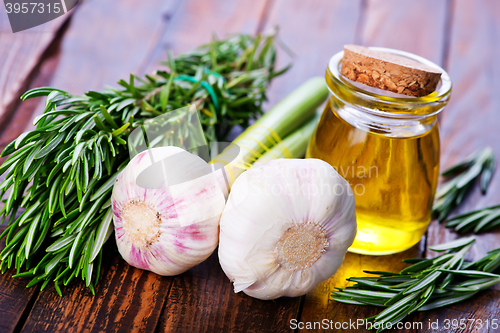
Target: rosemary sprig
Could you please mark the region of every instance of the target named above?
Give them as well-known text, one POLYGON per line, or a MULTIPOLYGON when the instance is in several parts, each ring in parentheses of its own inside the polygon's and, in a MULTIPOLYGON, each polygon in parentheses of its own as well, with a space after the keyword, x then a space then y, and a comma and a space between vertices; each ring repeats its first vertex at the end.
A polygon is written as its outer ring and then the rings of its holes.
POLYGON ((467 213, 458 215, 446 221, 446 227, 450 228, 454 228, 455 231, 461 233, 467 233, 471 231, 478 233, 482 231, 486 231, 491 229, 496 226, 500 225, 500 205, 499 205, 477 210, 467 213))
POLYGON ((266 98, 265 92, 271 79, 282 73, 274 70, 276 51, 274 37, 239 35, 227 40, 215 40, 194 51, 174 58, 170 55, 167 64, 169 71, 160 71, 142 78, 131 75, 128 81, 121 80, 117 83, 124 89, 110 89, 103 92, 89 91, 83 96, 73 96, 66 92, 53 88, 37 88, 24 93, 22 100, 46 95, 45 112, 34 120, 35 129, 23 134, 4 149, 1 156, 10 156, 0 167, 0 174, 5 174, 5 179, 0 185, 0 195, 8 194, 1 209, 2 224, 8 216, 8 226, 0 238, 5 238, 6 245, 0 254, 0 269, 2 273, 14 266, 18 277, 31 277, 28 287, 42 282, 42 289, 53 280, 59 293, 61 284, 67 285, 72 279, 80 276, 92 291, 99 276, 103 244, 111 233, 112 209, 110 205, 110 195, 115 178, 129 160, 127 141, 129 133, 149 119, 190 104, 197 105, 207 142, 224 140, 235 124, 246 127, 250 120, 262 113, 261 105, 266 98), (15 213, 25 208, 24 212, 17 218, 15 213))
POLYGON ((378 324, 379 332, 402 320, 407 316, 415 311, 425 311, 456 303, 474 296, 480 291, 500 282, 500 275, 491 273, 500 266, 500 249, 490 251, 487 256, 475 262, 470 263, 464 262, 464 257, 474 243, 474 237, 457 239, 448 243, 430 247, 431 251, 446 252, 432 259, 419 258, 402 260, 412 265, 398 273, 365 271, 378 276, 372 277, 356 277, 347 279, 355 284, 346 288, 339 288, 331 293, 334 301, 350 304, 379 306, 386 308, 377 315, 366 319, 378 324))
POLYGON ((450 177, 448 181, 436 192, 435 201, 433 207, 433 214, 437 216, 440 222, 444 220, 454 208, 460 204, 466 195, 472 188, 475 180, 479 177, 480 181, 480 187, 483 194, 485 194, 492 178, 495 166, 495 160, 493 151, 489 146, 476 152, 464 161, 448 169, 442 173, 442 176, 450 177))

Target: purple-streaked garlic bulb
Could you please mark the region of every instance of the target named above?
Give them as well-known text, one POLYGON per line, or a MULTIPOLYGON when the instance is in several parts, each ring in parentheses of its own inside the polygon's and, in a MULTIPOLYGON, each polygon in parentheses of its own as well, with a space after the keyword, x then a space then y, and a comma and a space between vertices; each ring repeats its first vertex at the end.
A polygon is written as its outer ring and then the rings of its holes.
POLYGON ((113 218, 118 249, 123 258, 132 266, 168 276, 180 274, 208 258, 218 245, 219 220, 225 205, 225 196, 223 184, 207 163, 197 156, 177 147, 161 147, 147 150, 135 156, 119 175, 114 186, 112 196, 113 218))
POLYGON ((315 159, 278 159, 250 169, 242 174, 233 185, 220 222, 219 260, 222 268, 234 285, 235 292, 242 291, 246 294, 259 299, 273 299, 283 296, 300 296, 312 290, 317 284, 333 275, 342 263, 347 249, 353 242, 357 229, 355 213, 355 203, 353 193, 348 183, 326 162, 315 159))

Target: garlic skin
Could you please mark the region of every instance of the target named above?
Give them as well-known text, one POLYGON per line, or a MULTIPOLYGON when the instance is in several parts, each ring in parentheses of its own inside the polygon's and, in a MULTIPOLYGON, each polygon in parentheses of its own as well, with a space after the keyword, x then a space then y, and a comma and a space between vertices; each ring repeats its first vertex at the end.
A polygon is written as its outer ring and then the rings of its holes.
POLYGON ((347 249, 353 242, 357 231, 354 196, 349 184, 326 162, 315 159, 278 159, 250 169, 242 174, 234 183, 220 222, 219 258, 222 269, 234 285, 235 292, 243 291, 247 295, 263 300, 274 299, 283 296, 295 297, 308 293, 319 283, 334 274, 343 261, 347 249))
POLYGON ((146 150, 134 157, 119 175, 114 186, 111 200, 113 209, 113 218, 116 240, 120 254, 132 266, 154 272, 160 275, 176 275, 184 272, 208 258, 218 245, 218 225, 220 217, 225 205, 225 197, 215 173, 211 173, 208 164, 200 158, 177 147, 160 147, 146 150))

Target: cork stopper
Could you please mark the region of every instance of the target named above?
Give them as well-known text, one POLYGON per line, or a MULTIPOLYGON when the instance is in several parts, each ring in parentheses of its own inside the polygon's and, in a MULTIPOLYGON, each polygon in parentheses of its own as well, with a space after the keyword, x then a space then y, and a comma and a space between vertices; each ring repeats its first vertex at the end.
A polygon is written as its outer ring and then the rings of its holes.
POLYGON ((341 71, 342 75, 351 80, 377 88, 390 91, 395 93, 418 97, 425 96, 431 93, 435 90, 441 75, 440 71, 414 60, 398 55, 368 48, 356 45, 345 45, 341 71))

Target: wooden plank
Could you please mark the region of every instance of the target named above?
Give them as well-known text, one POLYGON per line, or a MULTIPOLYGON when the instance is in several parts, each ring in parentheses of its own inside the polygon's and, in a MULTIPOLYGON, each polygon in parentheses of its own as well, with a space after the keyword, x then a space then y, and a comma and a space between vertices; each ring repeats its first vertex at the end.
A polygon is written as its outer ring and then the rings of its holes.
POLYGON ((1 129, 19 104, 19 98, 29 85, 34 74, 43 57, 45 51, 55 38, 59 29, 70 16, 72 12, 40 26, 22 32, 12 33, 9 25, 6 11, 2 9, 0 12, 0 127, 1 129))
POLYGON ((281 298, 274 301, 264 301, 252 298, 242 293, 235 294, 229 281, 220 267, 216 251, 208 260, 174 279, 159 326, 159 331, 168 332, 177 332, 181 331, 190 332, 269 332, 284 331, 289 325, 290 320, 297 317, 299 309, 299 299, 281 298))
POLYGON ((270 106, 275 104, 308 78, 315 76, 324 76, 328 61, 333 55, 342 49, 343 45, 354 42, 357 22, 359 18, 361 7, 361 1, 338 0, 330 1, 314 0, 310 1, 290 0, 276 0, 269 15, 269 19, 264 31, 268 31, 279 25, 279 36, 285 46, 293 52, 292 58, 282 51, 278 57, 278 68, 284 67, 293 61, 293 65, 285 75, 274 80, 268 94, 270 106))
MULTIPOLYGON (((102 89, 105 84, 112 83, 138 69, 153 49, 166 27, 165 16, 175 8, 176 1, 167 2, 159 0, 144 2, 133 0, 117 1, 89 1, 80 5, 74 19, 65 34, 60 46, 56 46, 41 67, 36 78, 31 87, 49 85, 68 90, 74 93, 82 93, 90 89, 102 89)), ((96 296, 92 296, 87 288, 77 281, 63 289, 64 297, 59 297, 52 286, 41 292, 24 324, 24 331, 85 330, 101 331, 130 330, 154 331, 172 280, 130 267, 114 253, 107 261, 96 296)), ((39 105, 42 100, 34 100, 22 104, 16 115, 2 134, 0 141, 4 144, 25 130, 31 129, 30 120, 34 114, 41 111, 39 105)), ((20 281, 23 290, 27 281, 20 281)))
POLYGON ((166 60, 167 51, 172 51, 174 55, 192 50, 198 46, 210 42, 214 35, 219 38, 228 38, 231 34, 242 33, 255 34, 266 7, 266 0, 245 1, 245 0, 230 1, 226 0, 205 1, 193 0, 186 0, 177 8, 175 14, 172 18, 167 31, 157 46, 154 52, 145 65, 142 72, 149 73, 159 68, 159 63, 166 60))
POLYGON ((179 2, 178 0, 161 1, 157 0, 142 2, 135 0, 114 0, 102 2, 93 0, 82 2, 78 7, 78 14, 74 17, 61 45, 61 57, 51 80, 50 85, 74 94, 82 94, 89 90, 101 90, 108 86, 119 86, 115 83, 122 78, 127 79, 130 73, 137 73, 142 63, 153 51, 169 23, 169 19, 179 2))
MULTIPOLYGON (((4 128, 0 130, 0 151, 9 143, 17 138, 20 134, 24 132, 33 112, 39 104, 40 99, 31 99, 25 102, 21 102, 19 98, 25 91, 31 87, 47 86, 51 80, 53 71, 57 68, 59 57, 61 40, 63 39, 66 27, 61 30, 45 51, 40 61, 40 65, 35 68, 31 79, 26 87, 19 94, 16 98, 15 104, 18 106, 14 108, 15 112, 6 120, 4 128)), ((3 156, 0 160, 1 164, 7 158, 3 156)), ((2 181, 4 176, 2 174, 2 181)))
POLYGON ((95 296, 79 281, 72 283, 63 289, 63 297, 59 297, 52 285, 40 293, 21 332, 54 332, 58 331, 75 332, 87 331, 98 332, 116 332, 120 331, 153 332, 156 326, 165 299, 169 290, 172 278, 159 276, 153 273, 133 268, 124 262, 119 255, 115 255, 112 249, 107 250, 114 255, 103 262, 103 275, 97 287, 95 296))
MULTIPOLYGON (((138 4, 137 0, 130 0, 122 1, 114 0, 102 3, 95 1, 86 1, 78 6, 78 14, 72 19, 71 24, 61 43, 49 62, 44 63, 39 72, 39 76, 43 76, 43 83, 39 81, 38 84, 53 86, 79 96, 89 90, 102 90, 108 86, 118 87, 116 83, 121 78, 127 79, 130 73, 138 74, 155 49, 180 1, 176 0, 162 1, 156 0, 138 4)), ((8 124, 8 136, 5 140, 0 137, 0 146, 8 144, 11 137, 16 137, 23 132, 33 129, 30 120, 43 112, 43 99, 39 98, 24 112, 23 117, 8 124), (12 133, 11 128, 22 128, 19 133, 12 133)), ((31 88, 41 85, 32 85, 31 88)), ((165 53, 162 59, 166 59, 165 53)))
POLYGON ((365 45, 392 48, 409 52, 422 56, 442 66, 443 55, 445 51, 445 46, 447 14, 447 0, 434 1, 430 0, 419 1, 405 0, 367 0, 365 12, 361 21, 362 28, 359 40, 365 45))
MULTIPOLYGON (((338 30, 327 30, 322 40, 328 40, 328 48, 335 46, 326 56, 330 56, 342 49, 343 44, 356 42, 365 45, 400 49, 414 53, 440 63, 444 50, 446 13, 447 9, 446 0, 438 1, 428 0, 424 1, 370 0, 365 3, 359 18, 359 27, 347 27, 344 22, 357 22, 348 13, 337 11, 326 11, 329 15, 330 21, 338 21, 339 26, 338 30), (352 31, 350 39, 337 42, 335 33, 341 29, 346 35, 346 31, 352 31), (353 35, 357 28, 357 36, 353 35), (429 5, 434 9, 429 11, 429 5), (416 25, 422 28, 415 29, 416 25), (335 16, 330 15, 335 12, 335 16)), ((368 317, 380 312, 380 308, 368 306, 357 306, 338 303, 330 299, 330 292, 336 287, 346 287, 345 278, 364 275, 363 270, 377 270, 398 271, 405 267, 401 259, 412 257, 421 257, 424 241, 420 244, 407 251, 389 256, 366 256, 349 253, 338 272, 306 296, 300 318, 301 322, 320 322, 325 319, 340 323, 354 321, 368 317)), ((316 47, 312 47, 310 52, 322 54, 323 47, 321 43, 315 42, 316 47)), ((341 331, 354 331, 350 327, 341 331)), ((327 64, 323 64, 323 72, 327 64)), ((411 316, 408 321, 415 320, 411 316)), ((311 31, 320 29, 317 27, 311 31)))
MULTIPOLYGON (((489 145, 494 151, 496 158, 500 158, 500 135, 498 129, 500 122, 500 115, 498 111, 500 82, 496 79, 500 76, 500 65, 497 60, 500 56, 500 35, 495 32, 500 30, 500 3, 496 1, 455 1, 453 6, 454 10, 451 45, 448 62, 449 66, 448 71, 454 85, 451 100, 444 112, 441 127, 442 149, 441 167, 444 169, 462 160, 476 150, 489 145)), ((500 196, 500 177, 497 164, 497 171, 486 195, 482 195, 477 187, 454 213, 461 213, 498 204, 500 196)), ((497 228, 489 232, 476 236, 477 240, 467 259, 474 260, 484 256, 487 251, 499 247, 500 237, 500 229, 497 228)), ((445 242, 461 236, 433 221, 428 233, 428 241, 429 245, 445 242)), ((500 305, 496 304, 490 311, 496 311, 500 305)), ((496 286, 495 290, 500 290, 500 286, 496 286)))
MULTIPOLYGON (((0 317, 0 332, 13 332, 22 315, 29 303, 35 292, 34 288, 28 289, 25 288, 25 280, 11 278, 15 271, 11 269, 4 274, 0 276, 0 313, 2 314, 0 317)), ((0 251, 4 249, 5 245, 5 241, 3 239, 0 243, 0 251)), ((0 234, 5 230, 5 226, 0 226, 0 234)))

